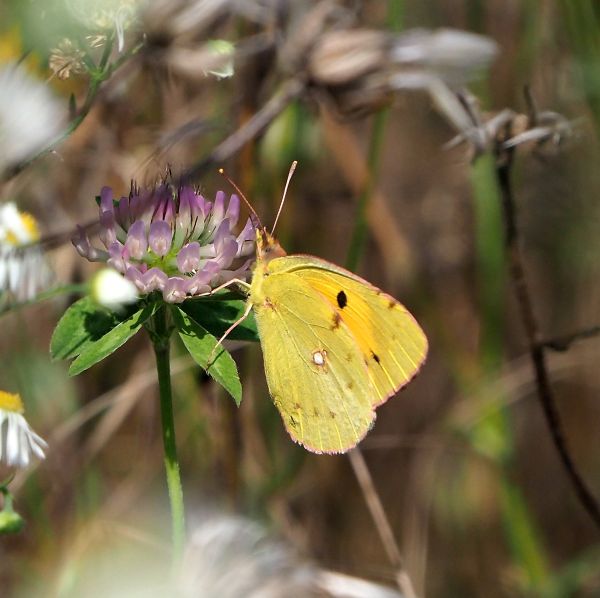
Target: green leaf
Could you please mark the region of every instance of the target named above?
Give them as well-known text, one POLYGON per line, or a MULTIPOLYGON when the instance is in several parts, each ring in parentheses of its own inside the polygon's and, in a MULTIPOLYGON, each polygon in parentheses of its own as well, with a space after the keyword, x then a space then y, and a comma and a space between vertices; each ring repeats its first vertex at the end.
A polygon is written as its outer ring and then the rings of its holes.
POLYGON ((229 353, 221 346, 214 350, 217 345, 217 339, 179 307, 172 306, 173 319, 179 335, 194 361, 229 392, 239 407, 242 399, 242 389, 235 362, 229 353), (209 358, 211 362, 208 368, 209 358))
MULTIPOLYGON (((224 292, 202 298, 185 300, 179 307, 200 325, 217 338, 221 338, 227 329, 242 316, 247 304, 246 299, 233 292, 224 292)), ((233 340, 244 340, 257 342, 259 338, 254 317, 252 313, 232 331, 227 338, 233 340)))
POLYGON ((131 317, 119 323, 97 340, 86 343, 84 350, 80 351, 79 355, 71 365, 69 369, 69 375, 73 376, 78 374, 100 361, 112 353, 138 332, 142 326, 153 314, 158 305, 154 303, 143 308, 134 313, 131 317))
POLYGON ((69 307, 59 321, 53 333, 50 346, 50 353, 53 360, 66 359, 75 357, 85 350, 92 343, 98 340, 117 325, 121 320, 126 318, 128 314, 121 316, 97 304, 89 297, 84 297, 69 307))

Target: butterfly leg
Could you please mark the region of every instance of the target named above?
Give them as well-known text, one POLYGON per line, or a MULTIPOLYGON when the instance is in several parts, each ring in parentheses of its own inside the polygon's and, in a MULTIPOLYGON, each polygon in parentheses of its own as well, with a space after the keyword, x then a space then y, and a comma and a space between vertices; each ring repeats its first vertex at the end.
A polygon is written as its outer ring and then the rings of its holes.
POLYGON ((237 284, 243 287, 247 290, 249 290, 251 285, 245 281, 237 278, 234 278, 230 280, 215 288, 208 292, 197 295, 198 296, 206 296, 211 295, 217 292, 234 284, 237 284))
POLYGON ((222 336, 217 342, 212 351, 208 359, 207 366, 208 367, 212 365, 214 354, 217 349, 231 332, 241 323, 247 318, 252 308, 252 303, 248 302, 248 303, 241 317, 228 328, 222 336))

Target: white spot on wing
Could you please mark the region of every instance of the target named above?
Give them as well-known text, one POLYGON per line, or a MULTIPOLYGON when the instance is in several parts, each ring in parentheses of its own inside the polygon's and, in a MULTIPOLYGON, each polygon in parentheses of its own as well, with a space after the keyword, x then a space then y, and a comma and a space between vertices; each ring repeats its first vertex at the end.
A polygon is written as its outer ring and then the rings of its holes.
POLYGON ((321 366, 325 365, 326 355, 327 354, 325 350, 318 350, 313 352, 312 356, 313 364, 314 362, 317 366, 321 366))

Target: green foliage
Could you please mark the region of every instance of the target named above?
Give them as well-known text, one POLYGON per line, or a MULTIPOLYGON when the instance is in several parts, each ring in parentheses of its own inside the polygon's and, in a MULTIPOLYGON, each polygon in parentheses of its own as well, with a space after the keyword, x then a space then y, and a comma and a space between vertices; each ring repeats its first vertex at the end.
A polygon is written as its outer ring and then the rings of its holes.
POLYGON ((112 353, 138 332, 141 327, 153 314, 156 308, 156 304, 150 304, 137 310, 134 314, 121 320, 119 315, 95 304, 91 299, 86 297, 82 299, 69 308, 62 317, 55 330, 51 342, 51 354, 54 359, 60 359, 76 357, 69 369, 69 374, 73 376, 79 374, 100 361, 112 353))
POLYGON ((71 365, 69 369, 69 374, 73 376, 78 374, 100 361, 112 353, 138 332, 141 327, 151 316, 155 310, 156 305, 148 305, 134 314, 129 318, 118 324, 98 340, 92 343, 83 351, 79 355, 71 365))
POLYGON ((185 346, 194 360, 214 379, 225 388, 234 399, 236 404, 240 405, 242 398, 242 389, 235 361, 225 349, 220 347, 216 350, 218 339, 180 308, 172 305, 171 312, 178 333, 185 346))
MULTIPOLYGON (((246 306, 246 300, 235 293, 229 292, 222 292, 209 297, 187 300, 180 305, 181 310, 215 337, 220 338, 230 326, 242 316, 246 306)), ((247 318, 231 331, 227 338, 231 340, 241 340, 259 342, 258 334, 254 317, 251 311, 247 318)))
MULTIPOLYGON (((51 339, 50 352, 53 360, 75 358, 69 369, 69 375, 77 375, 111 354, 139 331, 142 326, 152 317, 160 303, 151 303, 132 312, 134 308, 122 313, 113 312, 97 304, 89 297, 84 297, 72 305, 59 320, 51 339)), ((239 319, 244 310, 245 300, 234 293, 226 292, 213 297, 187 301, 170 311, 180 337, 193 358, 203 369, 230 393, 238 405, 241 401, 241 385, 235 363, 227 351, 221 348, 212 355, 218 340, 234 321, 239 319), (215 359, 209 364, 211 356, 215 359)), ((258 335, 253 317, 251 315, 232 331, 228 339, 258 341, 258 335)))
POLYGON ((68 308, 59 321, 53 333, 50 346, 50 353, 53 360, 59 360, 73 358, 85 351, 92 344, 100 339, 120 322, 118 314, 100 306, 87 296, 76 302, 68 308))

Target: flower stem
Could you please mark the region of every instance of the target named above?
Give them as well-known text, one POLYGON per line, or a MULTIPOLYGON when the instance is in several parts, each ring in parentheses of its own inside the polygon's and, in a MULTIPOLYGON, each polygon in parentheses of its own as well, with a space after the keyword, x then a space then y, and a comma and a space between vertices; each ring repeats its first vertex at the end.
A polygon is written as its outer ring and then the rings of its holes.
POLYGON ((174 569, 179 563, 182 555, 185 536, 185 529, 184 506, 179 464, 177 456, 176 441, 173 411, 170 366, 170 332, 167 322, 167 310, 164 306, 156 312, 153 321, 153 330, 151 334, 156 358, 160 396, 161 417, 164 452, 164 458, 172 521, 173 561, 174 569))

